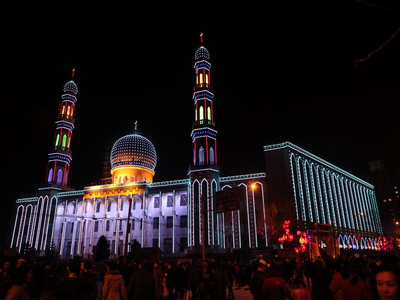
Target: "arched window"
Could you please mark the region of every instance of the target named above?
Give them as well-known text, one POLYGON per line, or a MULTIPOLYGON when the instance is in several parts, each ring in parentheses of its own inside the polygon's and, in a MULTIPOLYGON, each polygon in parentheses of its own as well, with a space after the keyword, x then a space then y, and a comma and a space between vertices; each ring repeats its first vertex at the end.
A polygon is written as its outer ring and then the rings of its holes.
POLYGON ((48 180, 47 178, 48 183, 51 183, 52 181, 53 175, 53 171, 54 173, 53 169, 50 169, 49 173, 48 174, 48 180))
POLYGON ((208 85, 209 81, 209 77, 207 73, 205 75, 205 81, 208 85))
POLYGON ((204 118, 204 111, 203 106, 200 106, 199 109, 199 120, 203 120, 204 118))
POLYGON ((55 146, 58 146, 60 137, 60 134, 57 134, 55 144, 55 146))
POLYGON ((67 118, 69 118, 70 114, 70 106, 68 106, 67 109, 67 118))
POLYGON ((204 164, 205 156, 204 152, 204 148, 201 146, 199 149, 199 164, 202 165, 204 164))
POLYGON ((214 159, 214 151, 212 147, 210 147, 209 152, 209 154, 210 164, 214 164, 215 160, 214 159))
POLYGON ((202 84, 203 82, 203 75, 201 72, 199 75, 199 83, 202 84))
POLYGON ((211 120, 211 108, 209 107, 207 107, 207 119, 210 120, 211 120))
POLYGON ((63 173, 62 169, 59 169, 57 173, 57 179, 56 183, 57 185, 61 185, 63 180, 63 173))
POLYGON ((195 121, 199 120, 198 119, 197 112, 197 106, 195 109, 195 121))
POLYGON ((134 176, 133 174, 131 177, 131 180, 129 181, 134 182, 135 181, 134 176))
POLYGON ((62 147, 65 148, 66 147, 67 135, 68 134, 64 134, 62 140, 62 147))

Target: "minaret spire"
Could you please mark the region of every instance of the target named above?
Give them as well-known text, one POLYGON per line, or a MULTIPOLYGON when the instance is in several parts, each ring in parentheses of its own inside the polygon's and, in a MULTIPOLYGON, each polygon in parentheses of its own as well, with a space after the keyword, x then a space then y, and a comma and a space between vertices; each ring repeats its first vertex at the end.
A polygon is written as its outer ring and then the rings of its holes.
POLYGON ((75 68, 72 69, 72 79, 65 84, 63 88, 63 93, 61 97, 61 101, 57 121, 55 122, 56 128, 54 138, 52 145, 51 151, 48 155, 48 160, 46 176, 46 183, 50 185, 62 186, 67 186, 70 168, 70 164, 72 160, 72 152, 70 148, 73 130, 74 128, 74 120, 75 105, 77 100, 76 96, 78 92, 77 86, 73 80, 75 73, 75 68))
POLYGON ((194 247, 201 245, 206 246, 213 245, 211 246, 221 245, 221 240, 218 235, 217 227, 216 206, 214 196, 215 192, 220 189, 220 172, 218 164, 217 147, 217 133, 214 120, 214 106, 213 101, 214 95, 212 91, 210 75, 211 64, 209 51, 203 44, 203 32, 200 35, 200 45, 195 54, 195 82, 193 96, 195 115, 191 134, 192 142, 193 160, 189 172, 191 187, 191 206, 190 215, 194 225, 189 234, 189 244, 194 247))

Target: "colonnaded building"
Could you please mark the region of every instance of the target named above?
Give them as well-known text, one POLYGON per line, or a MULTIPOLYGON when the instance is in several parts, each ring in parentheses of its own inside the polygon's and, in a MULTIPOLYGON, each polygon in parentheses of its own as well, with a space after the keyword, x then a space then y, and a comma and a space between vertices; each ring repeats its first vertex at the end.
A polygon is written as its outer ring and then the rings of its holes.
POLYGON ((328 225, 336 232, 335 247, 346 248, 374 249, 378 247, 382 230, 373 186, 290 143, 265 146, 266 165, 265 172, 248 174, 244 171, 238 175, 221 177, 218 162, 218 133, 214 120, 214 95, 212 91, 210 73, 211 65, 209 52, 202 43, 195 53, 195 82, 193 95, 194 119, 191 133, 193 158, 187 178, 153 183, 157 160, 156 150, 152 142, 136 130, 116 141, 112 148, 110 158, 111 168, 110 181, 102 185, 88 186, 81 190, 73 190, 67 185, 72 158, 71 139, 74 128, 74 111, 77 100, 78 89, 73 77, 64 86, 51 150, 48 159, 45 186, 39 188, 34 197, 16 199, 16 216, 9 247, 20 251, 27 245, 43 252, 54 244, 62 257, 66 258, 76 255, 91 256, 100 236, 104 235, 110 243, 111 254, 118 256, 128 251, 135 240, 143 247, 159 247, 164 254, 181 256, 194 251, 205 244, 210 251, 231 251, 235 249, 262 249, 283 246, 284 242, 273 238, 275 230, 286 220, 291 220, 297 229, 314 231, 316 226, 328 225), (231 207, 217 204, 217 195, 229 190, 241 192, 236 204, 231 207))

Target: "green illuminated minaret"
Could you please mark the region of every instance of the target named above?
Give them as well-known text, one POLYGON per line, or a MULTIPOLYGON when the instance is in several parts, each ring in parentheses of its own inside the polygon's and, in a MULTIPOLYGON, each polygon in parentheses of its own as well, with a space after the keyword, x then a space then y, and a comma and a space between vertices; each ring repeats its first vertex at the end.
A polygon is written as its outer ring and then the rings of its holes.
POLYGON ((72 70, 72 79, 65 84, 63 88, 63 92, 57 121, 55 122, 56 126, 55 134, 51 152, 48 155, 48 162, 46 176, 46 183, 52 185, 63 186, 67 186, 70 167, 70 164, 72 160, 72 153, 70 147, 73 129, 74 129, 74 121, 75 105, 77 100, 76 96, 78 92, 78 88, 74 81, 74 73, 75 69, 72 70))

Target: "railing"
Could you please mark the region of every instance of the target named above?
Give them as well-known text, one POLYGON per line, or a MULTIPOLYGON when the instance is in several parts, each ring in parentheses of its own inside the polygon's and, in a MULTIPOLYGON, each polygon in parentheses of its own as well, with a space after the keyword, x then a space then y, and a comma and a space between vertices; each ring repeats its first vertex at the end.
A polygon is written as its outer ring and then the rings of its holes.
POLYGON ((203 88, 211 88, 211 85, 208 83, 198 83, 200 84, 196 84, 195 87, 196 89, 203 88))
POLYGON ((71 152, 70 148, 65 147, 61 146, 54 146, 50 149, 52 150, 63 153, 68 154, 69 154, 70 156, 71 152))
POLYGON ((206 125, 215 126, 215 122, 212 121, 207 119, 203 119, 201 120, 195 121, 193 125, 195 126, 200 125, 206 125))
POLYGON ((73 123, 75 121, 74 116, 69 115, 65 114, 58 114, 58 117, 59 119, 68 120, 73 123))

